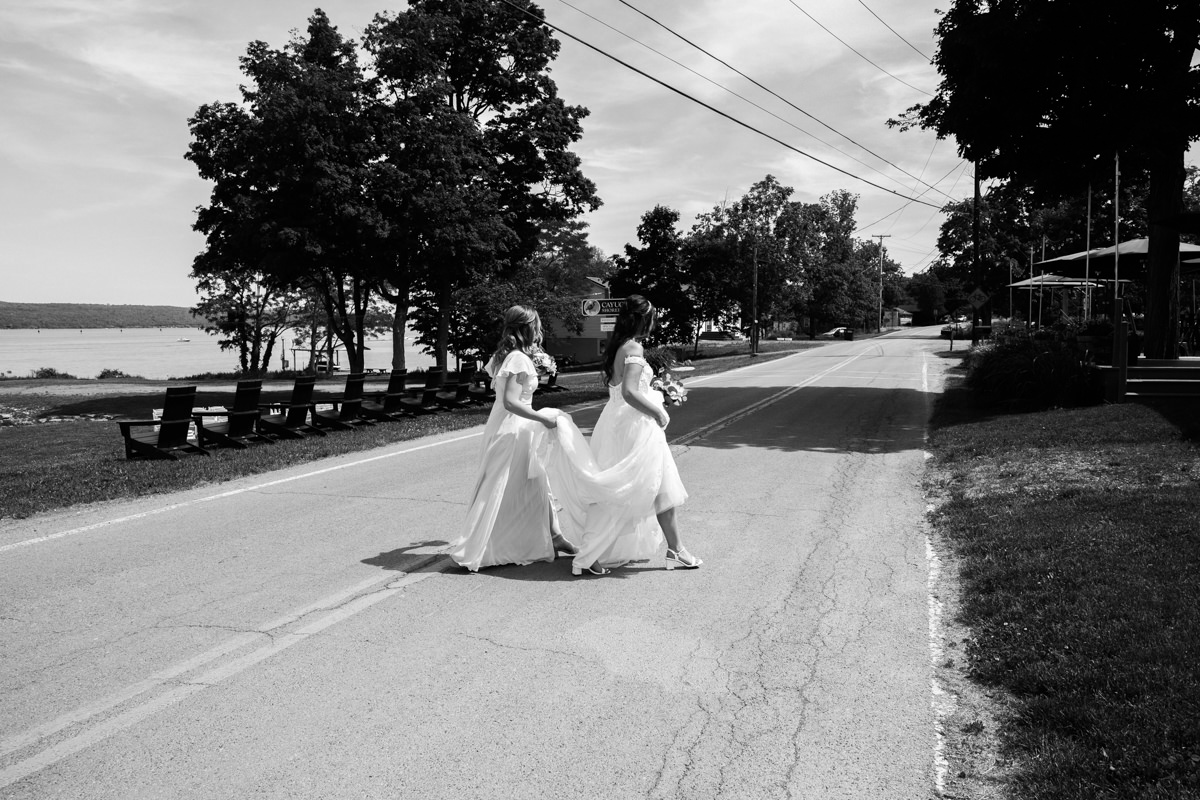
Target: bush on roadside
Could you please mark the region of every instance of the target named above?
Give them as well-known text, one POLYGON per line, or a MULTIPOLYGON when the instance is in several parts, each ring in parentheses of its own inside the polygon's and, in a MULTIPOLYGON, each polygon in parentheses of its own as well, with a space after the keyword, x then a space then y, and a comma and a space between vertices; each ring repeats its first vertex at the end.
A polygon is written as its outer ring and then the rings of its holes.
POLYGON ((1058 407, 1075 407, 1099 404, 1103 398, 1103 388, 1099 373, 1093 366, 1082 361, 1074 347, 1061 337, 1050 335, 1031 335, 1018 329, 996 333, 990 340, 973 348, 968 358, 966 384, 984 404, 1007 405, 1036 410, 1058 407))
POLYGON ((38 368, 33 373, 33 377, 40 379, 66 379, 77 380, 76 376, 66 373, 61 372, 51 367, 38 368))

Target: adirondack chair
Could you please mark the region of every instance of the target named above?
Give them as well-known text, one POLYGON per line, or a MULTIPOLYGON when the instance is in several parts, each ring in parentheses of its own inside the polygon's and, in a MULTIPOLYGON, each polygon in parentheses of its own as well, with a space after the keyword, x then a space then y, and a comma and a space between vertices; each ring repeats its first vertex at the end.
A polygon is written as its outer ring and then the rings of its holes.
POLYGON ((184 451, 210 455, 199 443, 188 440, 190 426, 193 421, 192 411, 197 390, 195 386, 167 388, 163 404, 163 411, 160 419, 137 420, 117 420, 124 439, 126 457, 130 460, 141 458, 178 460, 177 451, 184 451), (158 426, 158 431, 135 432, 133 428, 148 428, 158 426))
POLYGON ((471 402, 469 396, 470 376, 467 372, 456 371, 448 373, 440 391, 435 394, 435 398, 438 404, 445 409, 452 410, 469 406, 471 402))
POLYGON ((192 416, 196 418, 199 444, 213 444, 246 449, 250 440, 274 444, 275 440, 258 431, 258 425, 262 412, 258 404, 262 386, 262 380, 238 381, 232 405, 224 411, 194 411, 192 416), (205 422, 206 417, 224 418, 224 421, 205 422))
POLYGON ((441 389, 444 379, 444 370, 437 367, 431 367, 426 371, 424 385, 416 389, 404 402, 407 408, 418 414, 438 413, 442 408, 437 399, 437 394, 441 389))
POLYGON ((389 379, 388 386, 385 392, 364 393, 364 399, 361 405, 361 410, 363 414, 371 419, 379 421, 398 421, 406 416, 411 416, 414 412, 405 405, 407 369, 392 370, 389 379))
POLYGON ((363 397, 365 374, 360 372, 348 374, 343 395, 335 398, 321 398, 321 402, 333 403, 333 411, 319 411, 314 407, 312 413, 312 424, 317 428, 343 430, 354 430, 358 427, 373 425, 373 421, 361 413, 363 397))
POLYGON ((486 370, 477 368, 474 374, 471 378, 468 391, 469 396, 474 403, 481 404, 494 402, 495 397, 495 393, 491 385, 491 377, 486 370))
POLYGON ((308 423, 308 419, 312 406, 312 399, 317 376, 296 377, 290 400, 283 403, 259 404, 259 408, 272 411, 279 408, 277 412, 263 414, 259 420, 259 430, 270 435, 281 438, 302 438, 307 434, 324 436, 326 432, 308 423))

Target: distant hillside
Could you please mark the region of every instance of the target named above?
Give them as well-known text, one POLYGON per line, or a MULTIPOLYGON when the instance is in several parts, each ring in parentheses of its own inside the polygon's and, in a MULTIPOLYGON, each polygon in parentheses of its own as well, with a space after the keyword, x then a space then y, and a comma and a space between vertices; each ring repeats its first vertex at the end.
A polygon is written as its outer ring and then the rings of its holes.
POLYGON ((166 327, 202 327, 206 322, 201 318, 193 317, 187 308, 170 306, 51 303, 45 304, 0 302, 0 328, 15 329, 62 329, 166 327))

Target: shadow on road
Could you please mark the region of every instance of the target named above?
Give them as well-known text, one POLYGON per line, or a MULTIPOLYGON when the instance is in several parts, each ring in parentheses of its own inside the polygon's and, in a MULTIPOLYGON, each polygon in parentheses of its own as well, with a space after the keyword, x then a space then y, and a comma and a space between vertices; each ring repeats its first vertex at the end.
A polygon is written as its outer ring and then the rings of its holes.
MULTIPOLYGON (((678 413, 668 432, 668 441, 690 447, 727 449, 752 448, 767 450, 886 454, 923 448, 926 428, 934 395, 917 389, 833 386, 829 387, 805 387, 750 415, 694 437, 699 429, 678 413)), ((694 391, 688 405, 708 403, 722 407, 735 408, 747 394, 746 388, 705 388, 694 391)), ((767 397, 759 390, 758 399, 767 397)))
POLYGON ((362 563, 388 570, 404 572, 425 572, 443 569, 449 561, 449 557, 426 553, 415 553, 411 551, 422 548, 447 546, 448 542, 441 540, 427 540, 389 551, 381 553, 376 556, 362 560, 362 563))

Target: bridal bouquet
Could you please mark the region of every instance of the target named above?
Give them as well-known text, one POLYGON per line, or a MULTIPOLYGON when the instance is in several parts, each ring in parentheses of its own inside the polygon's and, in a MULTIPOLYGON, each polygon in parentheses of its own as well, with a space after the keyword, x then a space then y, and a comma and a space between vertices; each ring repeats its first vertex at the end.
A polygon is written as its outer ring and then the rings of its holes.
POLYGON ((669 348, 661 347, 644 350, 644 357, 654 374, 650 384, 651 389, 659 391, 664 398, 664 402, 676 406, 682 405, 687 399, 687 390, 683 383, 672 373, 672 369, 678 365, 673 352, 669 348))
POLYGON ((557 365, 553 357, 543 350, 539 349, 532 352, 531 358, 539 376, 544 376, 546 377, 557 374, 557 365))

